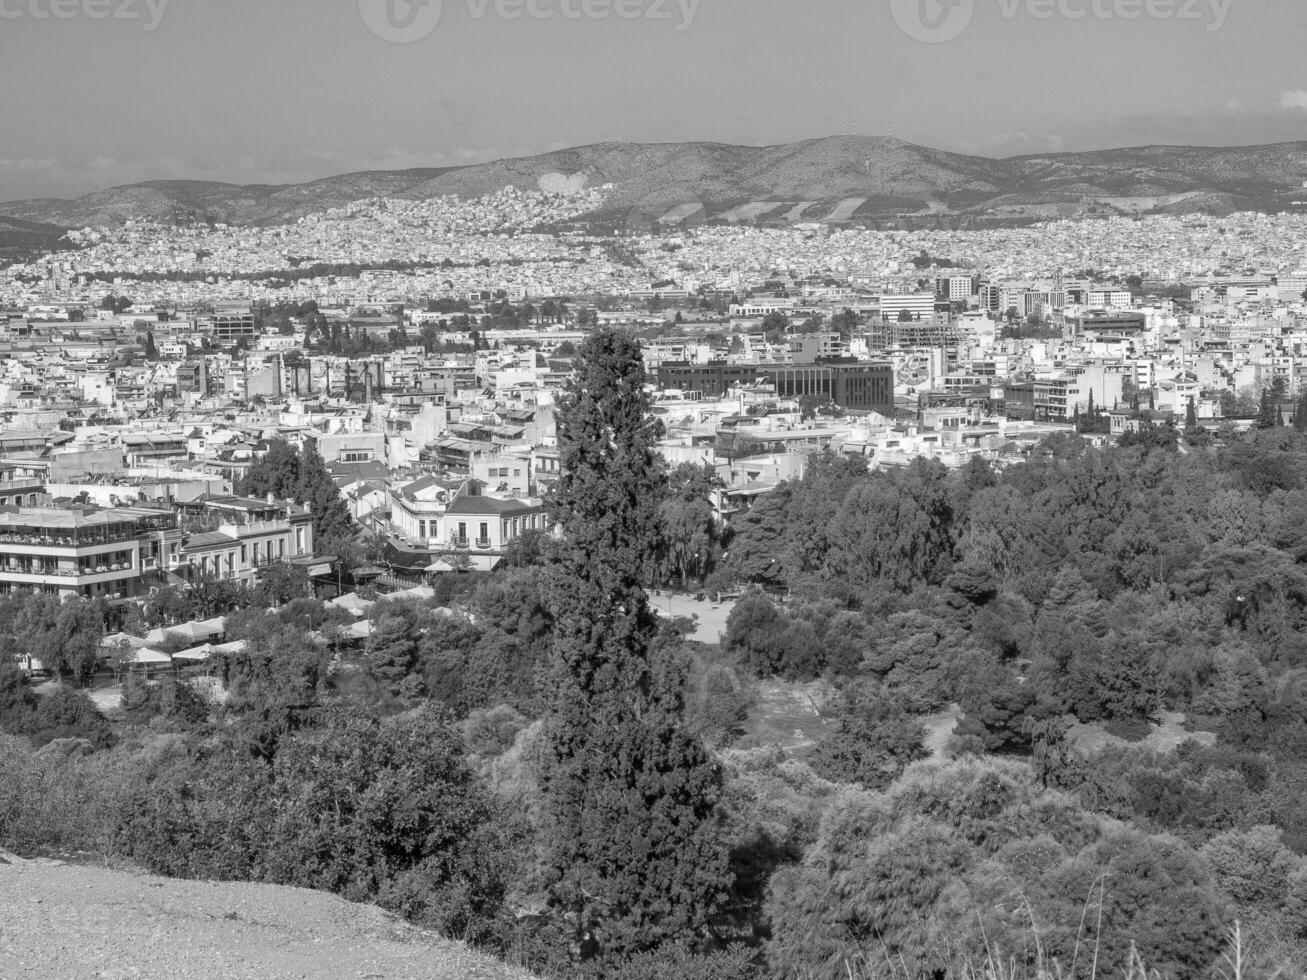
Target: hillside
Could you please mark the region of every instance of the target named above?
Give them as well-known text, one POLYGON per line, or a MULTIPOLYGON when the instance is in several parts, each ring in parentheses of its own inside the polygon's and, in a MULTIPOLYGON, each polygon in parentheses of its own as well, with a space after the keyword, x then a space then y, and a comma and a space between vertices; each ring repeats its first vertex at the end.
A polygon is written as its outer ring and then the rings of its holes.
POLYGON ((712 143, 600 144, 458 168, 356 173, 285 186, 163 180, 109 189, 72 200, 42 199, 0 204, 0 216, 67 228, 145 218, 166 221, 208 220, 238 224, 280 223, 371 196, 423 199, 441 195, 479 196, 510 186, 535 189, 546 174, 580 175, 587 185, 614 184, 614 191, 602 212, 590 216, 597 225, 720 218, 730 221, 859 223, 890 220, 936 220, 947 214, 965 222, 1094 214, 1296 209, 1307 180, 1307 142, 1228 148, 1158 146, 995 159, 945 152, 889 138, 832 137, 759 148, 712 143))
POLYGON ((352 904, 324 893, 278 886, 180 881, 49 861, 25 861, 0 852, 0 976, 8 980, 32 980, 133 977, 142 980, 208 980, 215 977, 302 978, 410 978, 414 980, 529 980, 527 975, 400 922, 375 907, 352 904))

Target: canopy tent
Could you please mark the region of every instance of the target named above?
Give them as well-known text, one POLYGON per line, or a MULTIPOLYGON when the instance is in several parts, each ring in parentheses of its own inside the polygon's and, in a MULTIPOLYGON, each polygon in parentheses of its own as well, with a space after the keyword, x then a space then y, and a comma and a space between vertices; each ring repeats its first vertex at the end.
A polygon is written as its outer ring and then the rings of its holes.
POLYGON ((361 617, 374 606, 375 602, 361 598, 357 593, 352 592, 325 603, 327 605, 344 610, 357 617, 361 617))
POLYGON ((434 598, 436 593, 433 588, 426 586, 419 586, 390 594, 379 596, 378 601, 399 600, 415 600, 426 601, 434 598))
POLYGON ((137 665, 149 666, 168 665, 172 664, 172 657, 164 652, 149 647, 145 647, 138 650, 129 658, 128 662, 137 665))
POLYGON ((154 643, 162 643, 172 639, 179 639, 203 642, 219 637, 225 632, 225 621, 223 616, 208 620, 184 623, 168 627, 160 627, 150 631, 146 636, 147 641, 154 643))
POLYGON ((150 641, 144 638, 120 632, 105 637, 101 643, 101 648, 108 651, 114 651, 126 647, 137 649, 148 646, 150 641))
POLYGON ((197 662, 203 662, 208 660, 214 649, 213 645, 205 643, 204 645, 175 653, 172 657, 174 661, 197 662))
POLYGON ((362 620, 346 627, 342 630, 341 637, 345 640, 364 640, 372 635, 374 628, 371 620, 362 620))

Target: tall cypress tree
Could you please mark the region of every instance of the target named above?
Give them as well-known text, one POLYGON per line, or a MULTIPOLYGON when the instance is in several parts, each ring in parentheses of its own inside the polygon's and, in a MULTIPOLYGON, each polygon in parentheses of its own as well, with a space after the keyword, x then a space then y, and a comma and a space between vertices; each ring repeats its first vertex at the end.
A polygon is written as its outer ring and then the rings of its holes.
POLYGON ((614 957, 704 929, 730 881, 717 819, 721 775, 706 750, 682 725, 682 675, 675 660, 656 643, 657 624, 640 581, 657 548, 657 510, 666 479, 654 448, 661 426, 651 419, 638 343, 622 334, 601 329, 584 342, 578 372, 558 403, 557 424, 563 474, 552 505, 564 537, 550 571, 549 604, 555 626, 555 642, 544 685, 548 709, 541 779, 543 794, 543 863, 552 907, 569 921, 579 958, 614 957))
POLYGON ((300 460, 298 483, 295 493, 295 502, 310 505, 313 516, 314 538, 317 544, 351 538, 354 528, 351 516, 339 489, 332 478, 314 442, 306 442, 299 454, 300 460))

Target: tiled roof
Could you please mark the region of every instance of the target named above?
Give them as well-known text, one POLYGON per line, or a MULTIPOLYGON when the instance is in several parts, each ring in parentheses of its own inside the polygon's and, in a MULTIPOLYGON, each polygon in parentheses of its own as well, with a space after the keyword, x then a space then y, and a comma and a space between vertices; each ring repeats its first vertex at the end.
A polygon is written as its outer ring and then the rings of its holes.
POLYGON ((493 497, 464 495, 452 502, 445 512, 450 515, 499 515, 525 512, 539 509, 541 505, 522 500, 494 498, 493 497))

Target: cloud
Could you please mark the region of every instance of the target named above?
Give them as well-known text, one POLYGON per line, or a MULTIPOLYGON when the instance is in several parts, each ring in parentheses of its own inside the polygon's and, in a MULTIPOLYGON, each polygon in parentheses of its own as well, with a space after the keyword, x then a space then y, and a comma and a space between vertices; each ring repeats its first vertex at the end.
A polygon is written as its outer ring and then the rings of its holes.
POLYGON ((1280 109, 1288 111, 1296 110, 1303 111, 1307 111, 1307 90, 1290 90, 1280 94, 1278 102, 1280 109))

